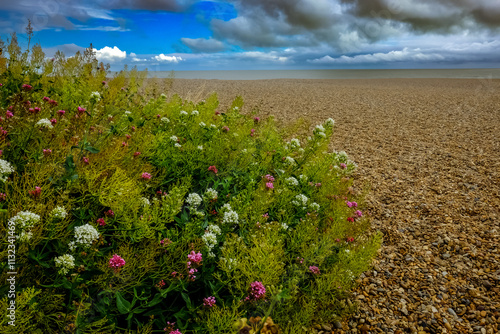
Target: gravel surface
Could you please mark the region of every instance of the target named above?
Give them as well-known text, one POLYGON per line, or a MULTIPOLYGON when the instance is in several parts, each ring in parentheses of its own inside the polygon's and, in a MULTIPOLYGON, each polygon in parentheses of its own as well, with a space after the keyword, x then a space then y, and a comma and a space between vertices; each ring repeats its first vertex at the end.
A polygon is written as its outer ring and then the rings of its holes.
POLYGON ((349 319, 317 330, 318 333, 500 333, 500 86, 500 80, 481 79, 401 79, 367 80, 271 80, 247 81, 193 80, 176 79, 171 90, 186 98, 200 100, 213 91, 218 93, 222 108, 227 107, 235 96, 243 95, 246 111, 256 107, 265 115, 274 115, 279 124, 284 125, 300 117, 308 119, 313 126, 331 116, 336 122, 332 148, 346 151, 359 167, 355 177, 358 192, 369 184, 370 190, 366 205, 373 218, 372 228, 384 233, 384 242, 373 268, 362 275, 353 297, 359 305, 359 312, 349 319))

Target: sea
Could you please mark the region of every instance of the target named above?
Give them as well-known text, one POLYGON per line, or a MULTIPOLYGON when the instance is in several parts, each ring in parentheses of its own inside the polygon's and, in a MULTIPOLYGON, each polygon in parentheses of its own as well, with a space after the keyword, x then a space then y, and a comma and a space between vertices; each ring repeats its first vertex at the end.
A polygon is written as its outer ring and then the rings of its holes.
POLYGON ((167 78, 172 77, 182 79, 250 80, 285 79, 378 79, 401 78, 442 78, 465 79, 500 79, 500 68, 491 68, 489 69, 347 69, 323 70, 319 69, 313 70, 218 70, 196 71, 148 71, 148 77, 153 78, 167 78))

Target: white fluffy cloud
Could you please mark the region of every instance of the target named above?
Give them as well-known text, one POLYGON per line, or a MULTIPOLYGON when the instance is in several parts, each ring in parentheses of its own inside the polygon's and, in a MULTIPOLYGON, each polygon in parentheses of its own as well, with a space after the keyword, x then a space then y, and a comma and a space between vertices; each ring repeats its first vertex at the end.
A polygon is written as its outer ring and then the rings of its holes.
POLYGON ((114 62, 122 60, 126 58, 126 51, 121 51, 118 47, 114 46, 113 49, 107 46, 103 48, 102 49, 96 50, 96 58, 101 61, 106 62, 114 62))
POLYGON ((157 61, 164 62, 177 63, 183 60, 180 56, 170 56, 163 54, 159 54, 161 55, 158 55, 150 58, 157 61))

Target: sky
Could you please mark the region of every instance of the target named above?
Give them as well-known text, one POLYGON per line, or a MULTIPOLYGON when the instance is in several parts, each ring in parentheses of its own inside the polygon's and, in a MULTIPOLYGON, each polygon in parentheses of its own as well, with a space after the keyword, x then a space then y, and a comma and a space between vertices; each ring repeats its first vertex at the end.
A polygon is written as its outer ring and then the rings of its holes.
POLYGON ((151 71, 216 70, 356 69, 417 68, 500 68, 500 0, 225 0, 211 1, 175 0, 0 0, 0 37, 6 42, 12 32, 17 32, 20 43, 27 43, 25 28, 29 18, 34 26, 33 42, 40 44, 49 58, 59 49, 68 57, 92 44, 99 60, 110 64, 112 70, 119 70, 127 65, 151 71))

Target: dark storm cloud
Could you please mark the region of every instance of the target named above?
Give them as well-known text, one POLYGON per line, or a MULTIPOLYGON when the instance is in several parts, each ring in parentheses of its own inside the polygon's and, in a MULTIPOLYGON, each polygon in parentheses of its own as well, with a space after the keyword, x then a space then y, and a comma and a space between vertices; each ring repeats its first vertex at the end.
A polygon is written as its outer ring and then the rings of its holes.
POLYGON ((207 39, 201 38, 194 39, 188 38, 181 38, 181 42, 192 50, 193 52, 208 53, 220 52, 226 49, 226 46, 220 41, 216 40, 212 38, 207 39))
POLYGON ((138 10, 161 11, 183 11, 191 5, 197 1, 194 0, 97 0, 96 2, 101 8, 110 9, 134 9, 138 10))
POLYGON ((500 28, 500 1, 496 0, 340 0, 343 4, 347 5, 348 12, 358 17, 373 18, 379 18, 398 21, 409 24, 413 29, 426 32, 435 31, 448 32, 458 28, 470 29, 474 26, 490 28, 500 28))

